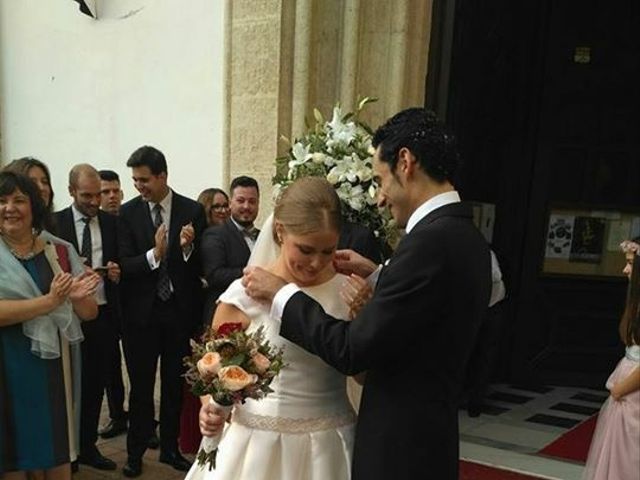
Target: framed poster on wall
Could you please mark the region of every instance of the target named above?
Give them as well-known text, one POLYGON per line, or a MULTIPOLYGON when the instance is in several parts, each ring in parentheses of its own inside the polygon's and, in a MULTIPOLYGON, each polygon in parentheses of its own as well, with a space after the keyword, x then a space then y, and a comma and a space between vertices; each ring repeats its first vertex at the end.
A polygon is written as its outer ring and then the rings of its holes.
POLYGON ((544 255, 542 270, 542 275, 559 275, 605 277, 621 277, 625 261, 619 246, 622 240, 640 236, 640 209, 636 210, 608 208, 595 208, 561 205, 554 205, 549 210, 546 233, 544 255))

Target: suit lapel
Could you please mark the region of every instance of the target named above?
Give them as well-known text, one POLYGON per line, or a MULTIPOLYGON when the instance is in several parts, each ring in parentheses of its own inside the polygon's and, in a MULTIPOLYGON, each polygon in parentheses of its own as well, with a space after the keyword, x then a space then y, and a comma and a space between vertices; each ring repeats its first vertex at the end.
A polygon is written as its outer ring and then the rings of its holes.
POLYGON ((146 235, 146 243, 151 245, 155 245, 155 229, 153 225, 153 221, 151 215, 149 204, 142 199, 142 197, 138 197, 139 201, 137 208, 138 212, 137 216, 140 222, 140 225, 146 235))
MULTIPOLYGON (((412 231, 425 228, 438 219, 447 216, 454 216, 466 218, 470 220, 473 218, 473 212, 469 204, 462 202, 457 202, 444 205, 434 210, 428 214, 417 223, 412 231)), ((394 254, 392 254, 391 258, 385 262, 380 272, 376 285, 378 285, 385 272, 386 267, 389 263, 393 262, 394 254)))
POLYGON ((62 215, 63 221, 63 225, 60 226, 62 232, 67 235, 67 238, 73 245, 78 252, 80 251, 78 243, 76 230, 73 215, 72 209, 73 208, 69 207, 64 210, 62 215))
POLYGON ((106 264, 107 259, 115 258, 114 252, 111 251, 111 247, 113 244, 111 234, 112 236, 113 232, 107 230, 106 227, 107 220, 105 220, 105 215, 109 215, 102 211, 98 211, 98 219, 100 231, 102 245, 103 263, 106 264))
POLYGON ((228 219, 225 226, 229 231, 232 237, 235 238, 235 243, 240 246, 238 248, 242 249, 249 256, 251 252, 242 234, 237 227, 234 222, 230 219, 228 219))
POLYGON ((174 191, 172 193, 171 216, 169 222, 170 227, 169 238, 169 248, 171 249, 174 244, 179 246, 179 238, 180 232, 184 223, 188 223, 183 220, 183 212, 181 206, 181 200, 178 195, 174 191))

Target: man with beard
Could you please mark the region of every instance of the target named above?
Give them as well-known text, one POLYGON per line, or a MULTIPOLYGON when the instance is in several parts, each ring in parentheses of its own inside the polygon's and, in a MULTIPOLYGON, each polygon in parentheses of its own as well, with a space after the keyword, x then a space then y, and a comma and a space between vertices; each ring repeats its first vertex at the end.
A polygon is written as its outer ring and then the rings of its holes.
POLYGON ((210 325, 218 297, 224 292, 235 279, 240 278, 249 258, 259 231, 254 225, 259 209, 259 188, 256 180, 246 176, 240 176, 233 180, 230 187, 231 196, 229 205, 231 214, 230 218, 222 225, 210 227, 203 233, 201 252, 202 250, 203 271, 207 285, 203 322, 205 326, 210 325))
POLYGON ((100 210, 101 192, 100 176, 95 168, 87 164, 79 164, 72 168, 69 175, 69 192, 74 201, 71 206, 55 214, 58 235, 73 244, 80 254, 88 268, 92 268, 103 276, 103 281, 97 290, 96 297, 99 308, 98 317, 94 320, 82 323, 82 330, 85 338, 81 345, 82 359, 80 430, 80 452, 77 463, 88 465, 101 470, 116 470, 116 464, 101 454, 96 446, 98 424, 103 394, 110 371, 110 346, 117 340, 113 326, 117 322, 118 290, 117 284, 120 280, 120 268, 117 262, 117 233, 116 218, 100 210))

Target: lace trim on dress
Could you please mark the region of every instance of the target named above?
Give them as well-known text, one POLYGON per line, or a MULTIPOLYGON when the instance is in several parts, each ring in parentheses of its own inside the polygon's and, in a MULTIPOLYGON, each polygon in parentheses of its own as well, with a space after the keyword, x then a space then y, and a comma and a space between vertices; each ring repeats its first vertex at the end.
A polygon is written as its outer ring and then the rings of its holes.
POLYGON ((242 409, 235 409, 232 417, 232 421, 250 428, 280 432, 296 434, 333 429, 355 423, 356 419, 354 412, 346 412, 343 414, 334 416, 300 419, 281 417, 264 416, 250 413, 242 409))

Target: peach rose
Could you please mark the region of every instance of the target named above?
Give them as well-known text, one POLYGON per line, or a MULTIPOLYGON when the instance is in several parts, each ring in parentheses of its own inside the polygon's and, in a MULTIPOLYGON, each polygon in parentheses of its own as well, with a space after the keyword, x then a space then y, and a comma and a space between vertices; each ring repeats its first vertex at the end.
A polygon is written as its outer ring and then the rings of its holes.
POLYGON ((218 352, 207 352, 197 363, 197 368, 200 374, 205 377, 209 376, 213 376, 217 374, 221 367, 221 358, 218 352))
POLYGON ((231 391, 237 391, 241 390, 247 386, 256 382, 258 376, 247 373, 243 368, 233 365, 231 366, 224 367, 219 370, 218 375, 223 387, 231 391))
POLYGON ((269 368, 270 364, 270 360, 264 355, 258 352, 253 355, 251 359, 256 371, 259 373, 263 373, 269 368))

